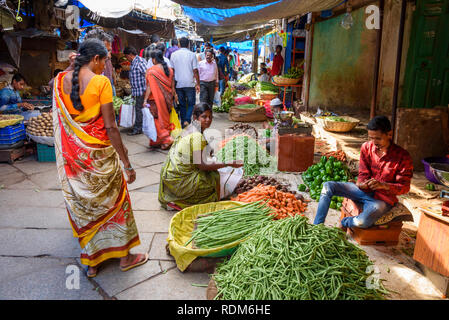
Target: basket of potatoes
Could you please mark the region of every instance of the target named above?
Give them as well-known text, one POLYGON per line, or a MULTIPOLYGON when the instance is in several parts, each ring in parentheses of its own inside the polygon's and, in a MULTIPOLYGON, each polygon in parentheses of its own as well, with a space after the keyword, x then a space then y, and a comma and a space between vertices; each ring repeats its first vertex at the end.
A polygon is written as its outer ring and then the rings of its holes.
POLYGON ((30 138, 36 142, 49 145, 54 145, 53 128, 53 120, 52 113, 46 112, 38 116, 33 118, 29 119, 26 131, 30 138))

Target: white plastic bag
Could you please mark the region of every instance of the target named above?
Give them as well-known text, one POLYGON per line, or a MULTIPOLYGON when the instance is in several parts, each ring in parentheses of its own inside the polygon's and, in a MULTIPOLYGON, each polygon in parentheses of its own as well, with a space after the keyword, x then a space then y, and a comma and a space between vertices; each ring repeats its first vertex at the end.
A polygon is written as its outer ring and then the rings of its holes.
POLYGON ((223 199, 232 195, 239 182, 243 176, 243 168, 234 168, 229 166, 224 168, 218 169, 220 176, 220 199, 223 199))
POLYGON ((154 142, 157 140, 157 131, 155 125, 155 120, 148 107, 143 107, 145 108, 142 108, 143 117, 142 126, 142 130, 145 135, 154 142))
POLYGON ((120 112, 120 124, 118 124, 122 127, 128 128, 133 127, 135 120, 135 114, 134 105, 122 104, 120 112))
POLYGON ((213 104, 218 106, 219 108, 221 105, 221 99, 220 92, 218 91, 216 91, 214 97, 213 104))

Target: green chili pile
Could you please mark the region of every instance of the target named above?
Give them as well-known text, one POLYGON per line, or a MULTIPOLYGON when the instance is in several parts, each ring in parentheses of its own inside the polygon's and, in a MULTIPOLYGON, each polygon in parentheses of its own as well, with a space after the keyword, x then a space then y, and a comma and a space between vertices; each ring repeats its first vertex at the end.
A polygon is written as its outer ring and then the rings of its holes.
POLYGON ((333 300, 384 299, 384 294, 389 294, 380 281, 371 286, 366 285, 372 263, 362 249, 347 241, 343 232, 337 228, 330 228, 323 225, 312 225, 308 223, 306 218, 299 216, 272 221, 241 244, 231 258, 218 266, 213 276, 218 289, 218 294, 215 299, 234 300, 333 300))
POLYGON ((197 217, 196 223, 197 227, 192 233, 192 238, 184 245, 188 245, 193 239, 195 247, 203 249, 215 248, 226 245, 239 240, 244 239, 251 235, 256 231, 261 228, 269 222, 273 220, 272 211, 264 202, 259 201, 209 213, 197 217))

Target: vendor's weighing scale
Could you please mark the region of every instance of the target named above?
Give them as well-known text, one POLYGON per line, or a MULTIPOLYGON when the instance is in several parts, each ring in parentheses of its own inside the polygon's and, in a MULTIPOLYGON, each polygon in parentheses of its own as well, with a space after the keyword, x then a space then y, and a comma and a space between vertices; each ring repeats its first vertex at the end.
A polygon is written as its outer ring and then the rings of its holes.
POLYGON ((294 112, 288 111, 284 107, 284 111, 279 112, 274 114, 275 118, 279 121, 277 128, 279 135, 288 134, 303 134, 310 135, 312 132, 312 126, 304 123, 304 124, 293 125, 293 118, 294 112))

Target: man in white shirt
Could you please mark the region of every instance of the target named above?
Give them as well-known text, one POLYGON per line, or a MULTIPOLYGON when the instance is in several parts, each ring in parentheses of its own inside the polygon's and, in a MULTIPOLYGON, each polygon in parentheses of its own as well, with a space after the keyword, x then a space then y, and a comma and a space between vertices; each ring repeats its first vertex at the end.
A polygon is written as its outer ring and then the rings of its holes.
POLYGON ((188 49, 189 45, 189 40, 184 37, 179 40, 180 45, 180 49, 172 53, 170 61, 174 69, 176 85, 176 90, 178 97, 180 110, 181 122, 183 127, 190 124, 193 110, 196 100, 196 92, 200 93, 200 82, 198 68, 198 62, 196 56, 196 54, 188 49))
POLYGON ((207 103, 212 107, 216 88, 218 90, 219 81, 218 72, 218 68, 214 58, 213 57, 213 53, 210 49, 205 52, 205 60, 199 62, 198 67, 199 65, 200 90, 200 101, 207 103))
MULTIPOLYGON (((156 46, 156 50, 161 50, 164 56, 164 61, 167 63, 168 67, 173 69, 173 66, 170 60, 166 57, 165 58, 165 53, 166 49, 165 44, 161 43, 158 43, 156 46)), ((147 63, 147 69, 151 68, 153 65, 152 59, 149 59, 147 63)))

